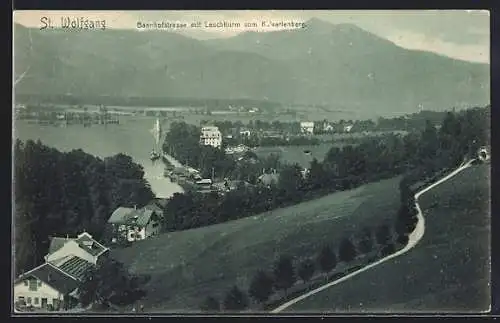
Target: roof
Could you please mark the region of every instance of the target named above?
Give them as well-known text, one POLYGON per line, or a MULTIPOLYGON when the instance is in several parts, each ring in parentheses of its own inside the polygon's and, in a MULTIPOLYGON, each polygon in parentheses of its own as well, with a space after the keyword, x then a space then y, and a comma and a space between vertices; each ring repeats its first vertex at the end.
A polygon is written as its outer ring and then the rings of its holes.
POLYGON ((153 203, 163 208, 168 204, 169 200, 164 198, 156 198, 151 202, 150 203, 150 204, 153 203))
POLYGON ((151 203, 147 205, 143 208, 153 211, 151 212, 157 212, 158 214, 162 214, 163 212, 163 208, 159 205, 155 203, 151 203))
POLYGON ((34 277, 45 283, 60 292, 64 294, 68 294, 75 290, 78 286, 78 281, 62 271, 56 267, 49 263, 46 263, 33 269, 20 276, 16 280, 16 282, 24 281, 26 279, 30 277, 34 277))
POLYGON ((129 218, 129 214, 134 210, 133 208, 119 207, 112 213, 112 214, 108 220, 108 223, 116 223, 114 224, 122 223, 126 223, 129 218))
POLYGON ((96 257, 105 251, 109 249, 104 246, 94 239, 93 239, 91 235, 86 232, 84 232, 76 238, 68 238, 52 237, 51 240, 48 253, 49 255, 57 251, 64 246, 67 242, 72 241, 76 242, 80 248, 81 248, 91 255, 96 257))
POLYGON ((80 280, 83 280, 84 276, 84 275, 88 270, 94 266, 93 264, 79 257, 75 256, 70 256, 65 262, 58 266, 57 266, 59 269, 80 280))
POLYGON ((259 175, 258 180, 261 182, 266 185, 270 185, 274 183, 277 183, 279 179, 279 175, 277 174, 264 174, 260 176, 259 175))
POLYGON ((65 243, 73 239, 68 238, 54 237, 49 238, 51 239, 48 253, 51 254, 55 252, 64 246, 65 243))
POLYGON ((146 208, 142 208, 138 210, 134 210, 130 219, 129 218, 129 223, 131 222, 139 226, 144 226, 148 224, 150 220, 152 215, 155 213, 153 210, 146 208))
POLYGON ((77 242, 80 247, 93 256, 97 256, 99 255, 108 249, 104 246, 91 237, 89 234, 84 233, 79 236, 75 241, 77 242))

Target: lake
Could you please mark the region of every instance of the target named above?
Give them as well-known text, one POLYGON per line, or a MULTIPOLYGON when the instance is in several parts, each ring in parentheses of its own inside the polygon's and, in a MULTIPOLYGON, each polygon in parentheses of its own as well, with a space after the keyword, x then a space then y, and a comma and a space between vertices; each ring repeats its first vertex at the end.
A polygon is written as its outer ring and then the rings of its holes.
POLYGON ((88 153, 102 158, 121 153, 131 156, 135 162, 143 166, 146 178, 150 184, 153 191, 158 197, 166 198, 177 192, 182 192, 182 188, 168 179, 163 177, 164 166, 162 162, 153 163, 149 158, 150 153, 154 146, 154 137, 150 131, 153 127, 154 118, 150 117, 120 118, 120 125, 108 125, 106 129, 103 125, 93 125, 87 129, 80 125, 71 125, 67 127, 44 126, 17 120, 14 125, 14 137, 25 141, 30 139, 35 140, 40 139, 42 143, 62 151, 68 151, 79 148, 88 153))

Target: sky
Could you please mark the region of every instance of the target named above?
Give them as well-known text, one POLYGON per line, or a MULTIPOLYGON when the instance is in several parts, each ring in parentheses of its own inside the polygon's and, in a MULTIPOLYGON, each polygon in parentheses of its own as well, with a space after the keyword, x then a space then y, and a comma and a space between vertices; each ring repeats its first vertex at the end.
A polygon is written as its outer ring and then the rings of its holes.
POLYGON ((73 17, 94 20, 106 20, 106 28, 145 30, 137 27, 138 22, 147 23, 157 22, 182 23, 190 24, 198 21, 202 23, 202 28, 166 29, 161 30, 179 32, 185 35, 200 39, 223 37, 230 37, 249 30, 258 31, 274 31, 281 28, 244 28, 243 23, 248 22, 256 22, 260 27, 262 21, 285 22, 305 22, 309 19, 316 18, 335 24, 342 23, 351 23, 377 35, 385 38, 404 48, 428 51, 458 59, 475 62, 489 63, 490 43, 490 16, 488 11, 468 10, 383 10, 353 10, 349 11, 331 10, 283 11, 242 10, 236 11, 221 10, 217 11, 56 11, 14 11, 14 22, 30 27, 41 28, 41 17, 48 17, 57 25, 61 17, 73 17), (241 28, 209 28, 203 27, 206 22, 219 22, 217 21, 236 22, 241 24, 241 28))

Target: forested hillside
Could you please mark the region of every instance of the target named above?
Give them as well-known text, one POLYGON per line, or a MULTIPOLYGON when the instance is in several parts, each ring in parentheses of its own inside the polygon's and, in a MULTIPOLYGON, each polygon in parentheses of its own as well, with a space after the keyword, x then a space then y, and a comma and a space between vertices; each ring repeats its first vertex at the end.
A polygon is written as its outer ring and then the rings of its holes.
POLYGON ((139 207, 149 202, 154 196, 144 177, 142 166, 135 164, 129 156, 119 154, 102 160, 79 149, 64 153, 34 141, 21 142, 17 139, 14 149, 14 180, 15 266, 16 274, 30 269, 41 263, 48 249, 50 236, 73 236, 85 230, 100 240, 104 239, 107 220, 117 206, 139 207))

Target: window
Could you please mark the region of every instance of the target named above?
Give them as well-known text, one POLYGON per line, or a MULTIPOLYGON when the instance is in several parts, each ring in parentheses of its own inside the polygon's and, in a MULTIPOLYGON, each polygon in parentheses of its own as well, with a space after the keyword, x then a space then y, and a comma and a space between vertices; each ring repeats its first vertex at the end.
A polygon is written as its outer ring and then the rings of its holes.
POLYGON ((27 297, 27 304, 31 304, 32 302, 32 298, 31 297, 27 297))
POLYGON ((40 298, 36 297, 34 299, 34 304, 37 305, 39 304, 39 299, 40 298))
POLYGON ((19 296, 18 299, 19 303, 24 304, 25 302, 25 298, 23 296, 19 296))
POLYGON ((24 283, 25 286, 28 286, 28 280, 25 280, 24 283))
POLYGON ((38 286, 38 283, 36 279, 30 279, 29 282, 29 290, 32 291, 36 291, 38 286))

